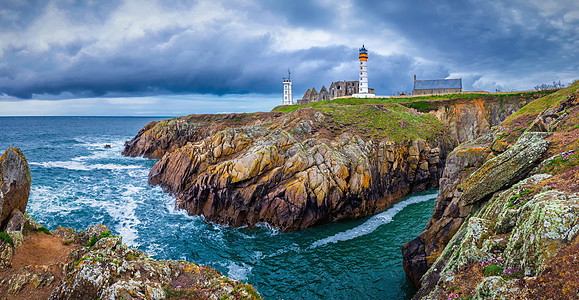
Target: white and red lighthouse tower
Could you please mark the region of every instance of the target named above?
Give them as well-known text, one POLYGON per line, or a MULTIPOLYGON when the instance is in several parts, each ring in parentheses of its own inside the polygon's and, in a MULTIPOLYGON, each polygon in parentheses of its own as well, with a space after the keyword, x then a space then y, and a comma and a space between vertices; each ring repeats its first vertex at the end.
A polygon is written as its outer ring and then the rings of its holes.
POLYGON ((368 57, 368 51, 364 45, 359 50, 359 58, 360 62, 359 77, 358 93, 353 95, 355 97, 361 97, 359 98, 368 97, 374 97, 375 95, 369 92, 368 83, 367 63, 368 57))
POLYGON ((359 94, 368 94, 368 81, 367 66, 368 52, 364 45, 359 50, 360 69, 359 78, 359 94))

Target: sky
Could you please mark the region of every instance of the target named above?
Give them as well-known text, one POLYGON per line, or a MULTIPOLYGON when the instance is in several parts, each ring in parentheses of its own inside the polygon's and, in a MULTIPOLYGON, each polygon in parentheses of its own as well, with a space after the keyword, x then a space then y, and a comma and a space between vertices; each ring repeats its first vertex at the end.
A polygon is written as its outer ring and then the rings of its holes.
POLYGON ((329 87, 331 81, 358 80, 358 49, 364 44, 369 51, 368 68, 369 85, 379 96, 412 90, 414 73, 421 79, 463 78, 463 91, 531 90, 538 85, 555 81, 570 83, 579 77, 579 0, 391 0, 387 1, 321 0, 198 0, 152 1, 137 0, 71 0, 49 1, 2 0, 0 4, 0 116, 39 115, 89 115, 166 116, 205 113, 268 111, 282 103, 282 79, 291 68, 295 101, 309 88, 329 87))

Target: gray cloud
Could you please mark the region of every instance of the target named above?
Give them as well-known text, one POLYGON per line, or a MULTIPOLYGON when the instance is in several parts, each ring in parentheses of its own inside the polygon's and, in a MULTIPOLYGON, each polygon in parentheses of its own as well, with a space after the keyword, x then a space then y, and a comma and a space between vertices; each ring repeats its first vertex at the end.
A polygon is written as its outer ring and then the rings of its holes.
POLYGON ((579 7, 575 0, 552 3, 517 1, 361 1, 357 2, 299 1, 284 2, 260 0, 232 3, 213 1, 144 2, 122 1, 51 1, 13 1, 0 8, 0 94, 26 99, 44 97, 74 98, 200 94, 222 95, 251 93, 260 94, 279 94, 281 78, 290 66, 293 71, 295 96, 299 98, 307 88, 326 86, 333 80, 357 80, 357 43, 366 42, 370 51, 369 67, 370 85, 383 95, 412 89, 412 74, 425 78, 463 77, 466 89, 529 88, 538 83, 575 78, 578 72, 579 7))

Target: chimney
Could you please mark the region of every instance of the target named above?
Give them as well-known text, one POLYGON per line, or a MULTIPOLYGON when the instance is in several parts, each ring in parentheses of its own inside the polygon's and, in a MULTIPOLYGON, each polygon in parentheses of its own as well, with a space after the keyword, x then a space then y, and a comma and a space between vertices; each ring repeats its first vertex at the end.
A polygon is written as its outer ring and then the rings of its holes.
POLYGON ((416 81, 416 75, 414 75, 414 81, 416 81))

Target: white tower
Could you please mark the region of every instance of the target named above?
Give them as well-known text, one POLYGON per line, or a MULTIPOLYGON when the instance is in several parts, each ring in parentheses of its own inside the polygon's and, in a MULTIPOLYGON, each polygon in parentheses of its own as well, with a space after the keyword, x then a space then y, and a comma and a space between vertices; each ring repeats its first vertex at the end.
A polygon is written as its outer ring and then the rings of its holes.
POLYGON ((368 53, 363 44, 363 47, 359 49, 360 70, 359 77, 359 89, 358 93, 361 94, 368 94, 368 84, 367 65, 368 53))
POLYGON ((293 105, 293 97, 292 88, 291 73, 289 69, 288 70, 288 76, 287 78, 283 78, 283 105, 293 105))

